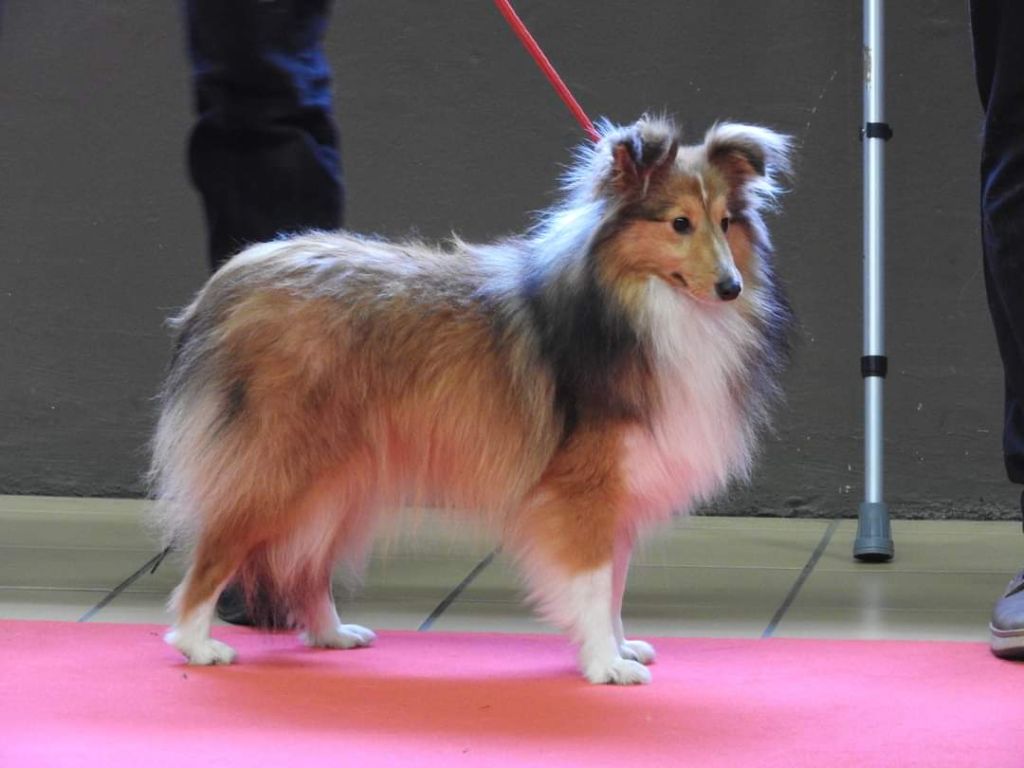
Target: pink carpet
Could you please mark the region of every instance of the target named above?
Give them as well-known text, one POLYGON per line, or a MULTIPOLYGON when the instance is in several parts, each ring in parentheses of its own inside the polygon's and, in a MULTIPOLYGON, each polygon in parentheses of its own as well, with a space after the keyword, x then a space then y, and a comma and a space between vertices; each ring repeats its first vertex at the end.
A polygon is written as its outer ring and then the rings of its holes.
POLYGON ((339 652, 307 650, 289 636, 266 636, 235 628, 214 631, 240 651, 240 665, 189 669, 160 639, 163 628, 154 626, 0 621, 0 767, 23 768, 38 766, 321 766, 610 766, 763 767, 858 766, 1021 768, 1024 764, 1024 666, 994 660, 982 644, 923 642, 858 642, 786 640, 661 639, 652 686, 626 689, 588 686, 574 674, 572 652, 559 637, 481 634, 383 633, 373 649, 339 652))

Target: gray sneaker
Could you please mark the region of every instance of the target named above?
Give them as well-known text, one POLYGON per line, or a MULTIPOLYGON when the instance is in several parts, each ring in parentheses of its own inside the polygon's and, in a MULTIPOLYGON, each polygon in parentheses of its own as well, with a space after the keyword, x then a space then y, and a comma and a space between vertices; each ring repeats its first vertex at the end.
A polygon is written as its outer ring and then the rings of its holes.
POLYGON ((993 654, 1000 658, 1015 660, 1024 660, 1024 569, 1010 581, 1003 596, 994 606, 990 626, 991 649, 993 654))

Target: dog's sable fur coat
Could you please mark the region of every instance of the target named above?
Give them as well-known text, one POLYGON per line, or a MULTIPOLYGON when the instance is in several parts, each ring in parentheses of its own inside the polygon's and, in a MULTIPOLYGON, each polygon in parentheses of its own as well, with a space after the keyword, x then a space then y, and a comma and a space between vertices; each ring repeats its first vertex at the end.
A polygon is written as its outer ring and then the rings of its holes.
POLYGON ((208 636, 215 600, 226 582, 236 577, 286 606, 311 645, 346 648, 371 643, 372 631, 340 623, 330 595, 330 572, 337 561, 360 559, 379 513, 406 504, 448 507, 490 522, 521 566, 535 603, 579 644, 581 670, 592 682, 647 683, 653 648, 623 635, 620 610, 630 551, 640 526, 688 509, 749 472, 754 444, 777 392, 776 377, 785 360, 790 311, 776 279, 762 212, 775 201, 778 177, 787 171, 787 139, 763 128, 716 124, 698 145, 682 146, 677 128, 665 120, 646 118, 629 127, 602 126, 600 142, 580 149, 559 203, 527 235, 480 247, 456 241, 442 250, 416 242, 394 243, 341 233, 311 233, 249 248, 227 263, 176 321, 178 339, 163 396, 152 469, 157 515, 168 540, 189 552, 190 570, 172 602, 178 617, 167 639, 194 664, 228 663, 234 651, 208 636))

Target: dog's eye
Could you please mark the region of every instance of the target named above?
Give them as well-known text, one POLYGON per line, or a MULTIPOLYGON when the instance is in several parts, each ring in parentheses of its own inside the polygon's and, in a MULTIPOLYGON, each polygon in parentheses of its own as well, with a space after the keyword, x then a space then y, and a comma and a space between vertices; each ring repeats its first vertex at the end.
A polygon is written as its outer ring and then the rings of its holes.
POLYGON ((730 217, 724 217, 721 221, 720 226, 724 234, 728 231, 731 221, 730 217))
POLYGON ((689 234, 692 230, 692 222, 686 217, 676 217, 672 223, 673 229, 680 234, 689 234))

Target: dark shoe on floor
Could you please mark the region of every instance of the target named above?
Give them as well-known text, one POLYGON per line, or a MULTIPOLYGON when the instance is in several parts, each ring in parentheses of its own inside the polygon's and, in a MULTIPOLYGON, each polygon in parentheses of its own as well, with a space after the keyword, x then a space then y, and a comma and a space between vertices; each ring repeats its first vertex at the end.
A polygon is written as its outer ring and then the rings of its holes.
POLYGON ((228 623, 241 626, 258 626, 273 629, 286 629, 292 626, 286 611, 271 605, 270 599, 261 593, 255 599, 258 609, 255 616, 248 605, 243 591, 238 583, 230 583, 222 592, 217 601, 216 610, 217 616, 222 620, 228 623))
POLYGON ((995 604, 990 625, 991 649, 993 654, 1000 658, 1015 660, 1024 660, 1024 569, 1010 581, 1003 596, 995 604))

